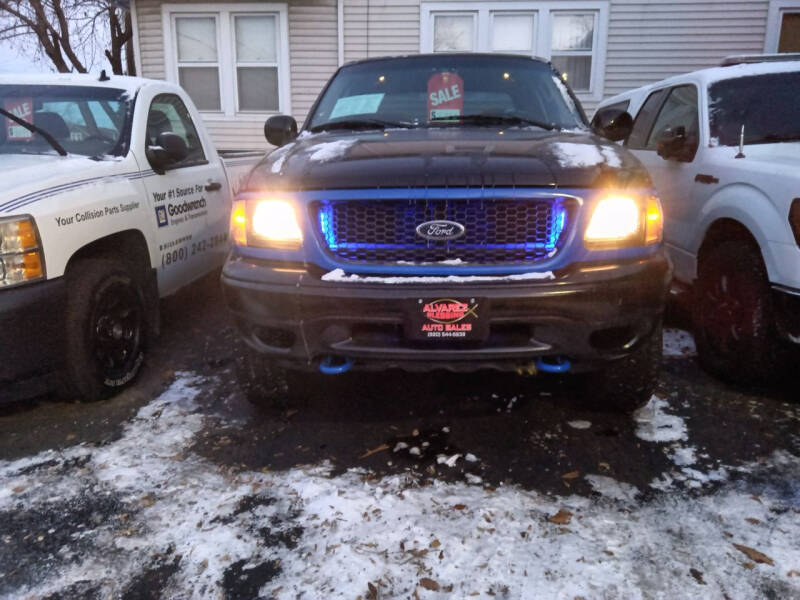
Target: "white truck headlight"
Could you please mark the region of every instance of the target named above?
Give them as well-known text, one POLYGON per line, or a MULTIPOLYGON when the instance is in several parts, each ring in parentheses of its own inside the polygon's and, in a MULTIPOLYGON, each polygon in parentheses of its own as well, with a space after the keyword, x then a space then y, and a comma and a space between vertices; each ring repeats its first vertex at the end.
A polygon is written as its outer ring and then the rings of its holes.
POLYGON ((17 217, 8 219, 0 219, 0 289, 12 286, 43 279, 45 275, 44 264, 38 233, 34 220, 30 217, 17 217))
POLYGON ((234 243, 241 245, 246 245, 287 249, 298 249, 302 244, 303 238, 295 210, 292 204, 286 200, 269 199, 250 201, 238 201, 234 203, 231 216, 231 233, 234 243))
POLYGON ((610 195, 603 198, 597 203, 585 232, 584 239, 585 245, 590 249, 610 249, 628 246, 653 244, 662 241, 663 216, 659 200, 653 196, 642 198, 624 195, 610 195))

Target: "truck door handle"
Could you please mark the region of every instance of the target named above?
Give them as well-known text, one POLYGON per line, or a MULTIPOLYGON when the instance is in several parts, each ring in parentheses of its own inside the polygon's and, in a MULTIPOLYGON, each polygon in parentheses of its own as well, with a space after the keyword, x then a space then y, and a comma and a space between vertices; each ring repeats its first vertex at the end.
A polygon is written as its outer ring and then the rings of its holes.
POLYGON ((222 188, 222 184, 218 182, 210 182, 206 185, 205 186, 205 190, 209 192, 213 191, 217 191, 221 189, 222 188))

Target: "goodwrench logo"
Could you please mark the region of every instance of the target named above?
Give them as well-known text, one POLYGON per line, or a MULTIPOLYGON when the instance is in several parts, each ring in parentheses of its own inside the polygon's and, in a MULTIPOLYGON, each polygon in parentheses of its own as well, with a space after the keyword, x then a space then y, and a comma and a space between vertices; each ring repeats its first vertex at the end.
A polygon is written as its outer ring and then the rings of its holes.
POLYGON ((465 227, 461 224, 456 222, 444 220, 436 220, 422 223, 416 227, 416 232, 418 236, 430 241, 448 241, 456 239, 464 235, 465 231, 465 227))

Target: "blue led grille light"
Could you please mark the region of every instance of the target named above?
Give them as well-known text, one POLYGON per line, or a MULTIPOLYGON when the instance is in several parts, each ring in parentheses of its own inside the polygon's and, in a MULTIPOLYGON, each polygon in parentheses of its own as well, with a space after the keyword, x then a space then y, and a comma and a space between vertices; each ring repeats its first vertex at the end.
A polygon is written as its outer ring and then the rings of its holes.
POLYGON ((458 258, 469 264, 520 264, 533 263, 551 257, 556 249, 567 222, 568 212, 565 198, 512 198, 506 197, 471 199, 454 196, 447 198, 400 198, 321 201, 316 207, 319 231, 328 250, 338 258, 350 263, 413 263, 436 262, 458 258), (420 222, 436 219, 454 220, 465 225, 466 233, 462 238, 445 242, 430 242, 416 236, 415 229, 420 222))

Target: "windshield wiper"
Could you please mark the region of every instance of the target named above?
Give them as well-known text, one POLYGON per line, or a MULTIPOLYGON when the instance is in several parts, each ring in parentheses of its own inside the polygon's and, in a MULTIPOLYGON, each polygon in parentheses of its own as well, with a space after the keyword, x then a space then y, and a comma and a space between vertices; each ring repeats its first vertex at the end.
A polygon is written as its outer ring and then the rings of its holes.
POLYGON ((62 156, 67 156, 67 152, 52 135, 45 130, 24 120, 9 112, 1 108, 0 109, 0 114, 10 119, 29 131, 40 135, 62 156))
POLYGON ((443 117, 433 117, 430 122, 451 122, 468 123, 481 125, 498 124, 525 125, 530 125, 542 128, 546 130, 562 129, 553 123, 547 123, 515 115, 469 114, 471 115, 459 115, 443 117))
POLYGON ((376 119, 346 119, 348 120, 334 121, 315 126, 309 129, 313 133, 329 130, 346 129, 385 129, 390 127, 403 128, 413 128, 415 124, 407 122, 395 122, 376 119))

